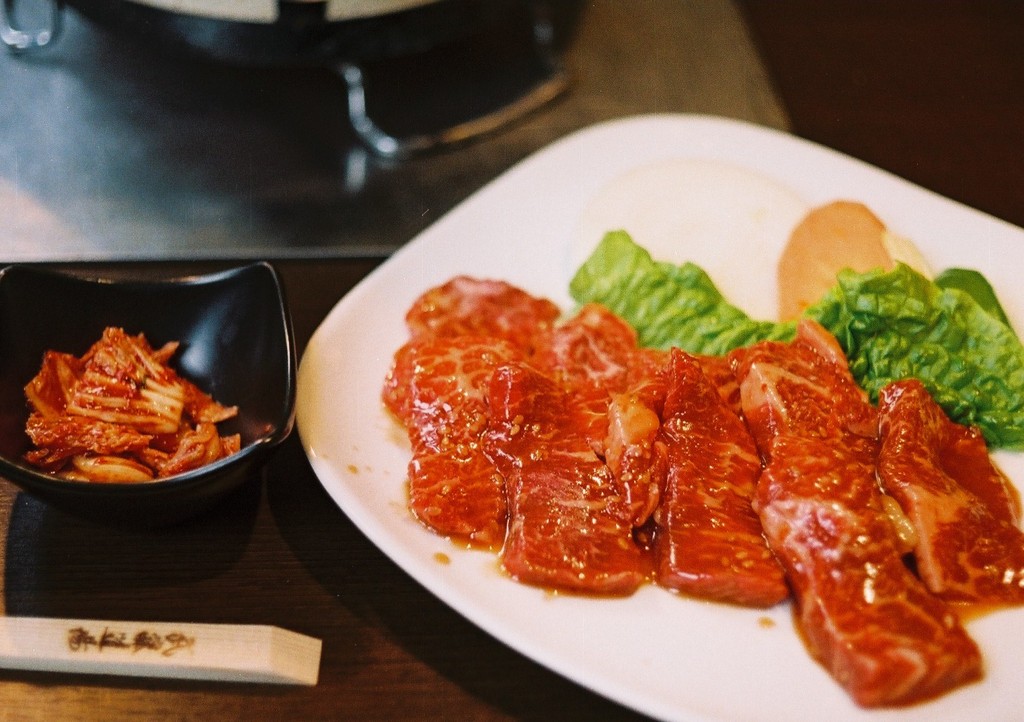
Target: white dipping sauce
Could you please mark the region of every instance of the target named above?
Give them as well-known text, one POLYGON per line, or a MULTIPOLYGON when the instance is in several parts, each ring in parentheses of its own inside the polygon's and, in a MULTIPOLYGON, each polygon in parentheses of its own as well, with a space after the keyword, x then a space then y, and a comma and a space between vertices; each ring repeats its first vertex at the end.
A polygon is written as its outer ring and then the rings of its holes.
POLYGON ((777 314, 777 262, 792 230, 811 207, 785 185, 753 171, 719 161, 682 159, 644 166, 612 180, 585 205, 581 219, 581 232, 572 256, 575 267, 584 262, 607 231, 625 230, 657 260, 680 264, 689 260, 704 268, 727 300, 757 319, 774 319, 777 314))

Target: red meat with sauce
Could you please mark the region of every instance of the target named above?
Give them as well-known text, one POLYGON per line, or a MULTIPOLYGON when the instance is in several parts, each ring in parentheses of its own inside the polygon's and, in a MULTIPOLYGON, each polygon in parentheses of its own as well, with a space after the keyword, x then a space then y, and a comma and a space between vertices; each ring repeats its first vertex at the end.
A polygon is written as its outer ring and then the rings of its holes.
POLYGON ((826 439, 788 435, 774 441, 773 459, 760 480, 755 504, 771 546, 784 565, 796 599, 796 620, 811 653, 861 706, 905 705, 930 698, 978 679, 983 672, 980 651, 962 627, 952 609, 928 591, 904 564, 900 545, 880 499, 869 454, 826 439))
POLYGON ((522 358, 523 354, 511 343, 490 337, 463 336, 452 338, 423 338, 409 342, 397 352, 385 383, 383 398, 385 405, 404 422, 412 449, 412 458, 408 467, 409 508, 418 519, 439 534, 490 548, 500 548, 504 538, 506 515, 506 501, 503 481, 481 449, 481 440, 488 425, 487 393, 492 374, 499 365, 522 358))
POLYGON ((745 352, 738 368, 743 409, 767 464, 759 481, 754 502, 770 546, 783 565, 796 599, 798 624, 811 652, 859 704, 869 707, 906 704, 932 697, 981 677, 981 654, 948 606, 930 593, 902 562, 905 549, 895 529, 874 474, 878 444, 872 421, 877 416, 853 381, 837 343, 816 323, 802 320, 796 341, 791 344, 764 341, 745 352))
POLYGON ((665 398, 664 374, 657 374, 625 392, 613 396, 607 410, 608 423, 603 452, 606 463, 630 507, 634 527, 639 529, 649 524, 652 516, 662 501, 667 472, 668 454, 666 446, 660 438, 662 410, 665 398))
POLYGON ((878 473, 885 490, 900 502, 916 533, 914 554, 919 574, 932 592, 950 600, 993 603, 1024 603, 1024 534, 1018 526, 1019 510, 1017 499, 1006 478, 991 461, 984 440, 978 430, 952 423, 920 382, 912 378, 887 385, 880 393, 880 427, 882 444, 878 462, 878 473))
POLYGON ((554 329, 534 359, 535 364, 571 395, 585 422, 585 434, 595 451, 608 465, 621 493, 633 511, 634 525, 640 527, 645 523, 658 503, 664 476, 664 453, 652 443, 660 425, 660 418, 644 405, 627 403, 626 389, 652 388, 660 383, 659 376, 666 357, 664 352, 639 348, 636 332, 625 321, 599 304, 585 304, 574 316, 554 329))
POLYGON ((716 387, 705 375, 697 359, 677 349, 672 351, 660 436, 667 451, 668 472, 662 502, 654 517, 657 521, 657 580, 660 585, 706 599, 759 607, 771 606, 787 598, 789 594, 782 569, 763 538, 761 523, 750 503, 762 468, 755 444, 741 419, 729 408, 716 387))
POLYGON ((793 343, 764 342, 732 353, 739 382, 742 412, 764 460, 770 461, 775 436, 793 433, 805 436, 832 437, 840 433, 874 439, 877 435, 877 411, 869 404, 867 396, 850 375, 845 356, 835 338, 814 321, 800 323, 798 336, 793 343))
POLYGON ((604 462, 592 448, 587 405, 550 378, 525 364, 510 364, 495 371, 489 393, 490 425, 484 441, 487 452, 505 479, 509 506, 509 523, 501 560, 507 573, 522 582, 547 588, 590 594, 628 595, 646 579, 647 561, 633 538, 632 511, 604 462))
POLYGON ((573 394, 586 416, 589 436, 596 451, 601 454, 608 427, 608 407, 613 395, 624 391, 640 379, 655 375, 663 359, 656 352, 639 349, 637 335, 632 326, 599 304, 586 304, 571 318, 555 327, 543 340, 534 360, 535 367, 550 375, 560 386, 573 394))
POLYGON ((406 323, 413 338, 429 337, 486 336, 504 339, 531 355, 542 337, 549 332, 560 315, 559 307, 549 300, 536 297, 503 281, 457 276, 440 286, 430 289, 417 299, 406 314, 406 323))
POLYGON ((408 467, 409 505, 415 517, 437 533, 484 547, 496 549, 503 543, 507 510, 503 480, 481 450, 480 442, 487 425, 487 389, 492 372, 498 365, 530 356, 546 340, 560 311, 554 304, 501 281, 459 276, 420 295, 405 315, 411 338, 395 355, 381 394, 384 403, 405 425, 412 448, 412 458, 408 467))

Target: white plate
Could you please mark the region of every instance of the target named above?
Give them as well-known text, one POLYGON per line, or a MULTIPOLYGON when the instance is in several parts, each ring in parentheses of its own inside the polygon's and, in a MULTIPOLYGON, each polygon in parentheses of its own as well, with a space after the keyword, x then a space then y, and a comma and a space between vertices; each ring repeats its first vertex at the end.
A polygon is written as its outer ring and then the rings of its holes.
MULTIPOLYGON (((505 579, 493 554, 459 549, 422 528, 406 511, 405 470, 410 456, 404 436, 383 410, 378 394, 393 353, 405 341, 404 313, 419 294, 459 273, 504 279, 570 308, 567 284, 575 269, 573 257, 584 208, 612 180, 649 164, 691 159, 732 164, 774 179, 812 205, 843 197, 865 202, 897 233, 913 238, 935 270, 957 265, 979 269, 989 277, 1017 328, 1024 317, 1024 286, 1017 277, 1024 264, 1024 232, 840 154, 776 131, 718 118, 672 115, 639 117, 603 124, 566 137, 511 169, 418 236, 343 298, 315 333, 303 357, 298 376, 297 425, 306 453, 322 485, 347 516, 391 559, 444 602, 504 643, 585 687, 649 715, 679 720, 920 720, 1017 718, 1024 703, 1019 681, 1019 650, 1024 644, 1024 611, 1006 611, 973 620, 967 625, 987 659, 985 681, 928 703, 897 711, 861 711, 806 652, 794 631, 788 604, 763 612, 689 600, 651 586, 624 600, 607 600, 555 595, 505 579)), ((695 258, 723 259, 711 274, 722 288, 774 288, 774 266, 743 261, 759 255, 723 239, 720 249, 693 249, 695 258)), ((1010 477, 1024 481, 1020 455, 999 455, 1010 477)))

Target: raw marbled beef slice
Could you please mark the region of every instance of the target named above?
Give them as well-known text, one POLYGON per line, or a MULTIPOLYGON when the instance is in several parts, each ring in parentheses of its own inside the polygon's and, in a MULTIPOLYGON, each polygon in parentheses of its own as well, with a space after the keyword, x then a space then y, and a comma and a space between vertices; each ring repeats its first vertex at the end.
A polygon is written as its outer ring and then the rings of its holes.
POLYGON ((919 381, 911 379, 888 384, 880 393, 880 425, 882 444, 878 462, 879 477, 885 490, 898 501, 916 531, 915 558, 919 574, 932 592, 950 600, 993 603, 1024 603, 1024 534, 1017 524, 1017 501, 1006 477, 992 464, 983 437, 975 430, 951 422, 919 381))
POLYGON ((755 444, 741 419, 727 405, 716 387, 705 375, 697 359, 677 349, 673 350, 668 373, 668 392, 664 403, 661 436, 668 453, 668 473, 661 505, 654 515, 659 527, 656 535, 657 578, 660 585, 706 599, 759 607, 773 606, 790 595, 781 568, 763 537, 761 523, 750 502, 762 469, 755 444))
POLYGON ((386 406, 404 422, 412 448, 412 458, 408 466, 409 508, 419 520, 439 534, 488 548, 499 548, 503 541, 506 517, 504 482, 483 452, 480 442, 488 424, 487 392, 494 369, 502 364, 523 357, 518 349, 508 342, 488 337, 463 336, 454 338, 426 338, 409 342, 397 352, 384 386, 383 397, 386 406))
POLYGON ((499 368, 492 377, 489 400, 491 423, 485 442, 486 451, 506 480, 509 506, 508 532, 502 554, 503 567, 516 580, 546 588, 593 594, 628 595, 645 580, 646 559, 633 539, 630 509, 605 465, 592 448, 586 414, 573 395, 546 376, 524 364, 512 364, 499 368))

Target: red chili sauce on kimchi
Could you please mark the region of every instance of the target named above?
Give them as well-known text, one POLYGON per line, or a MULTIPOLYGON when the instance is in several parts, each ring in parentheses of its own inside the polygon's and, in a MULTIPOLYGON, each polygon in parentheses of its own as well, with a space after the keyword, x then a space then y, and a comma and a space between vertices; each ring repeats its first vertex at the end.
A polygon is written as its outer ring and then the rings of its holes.
POLYGON ((45 352, 39 373, 24 387, 30 411, 25 430, 33 445, 24 458, 28 463, 57 477, 79 481, 115 483, 148 482, 195 469, 237 452, 241 443, 239 434, 221 436, 215 424, 237 416, 237 407, 221 405, 168 365, 179 344, 172 341, 154 350, 143 334, 129 335, 123 329, 111 327, 104 330, 101 338, 81 357, 53 350, 45 352))

